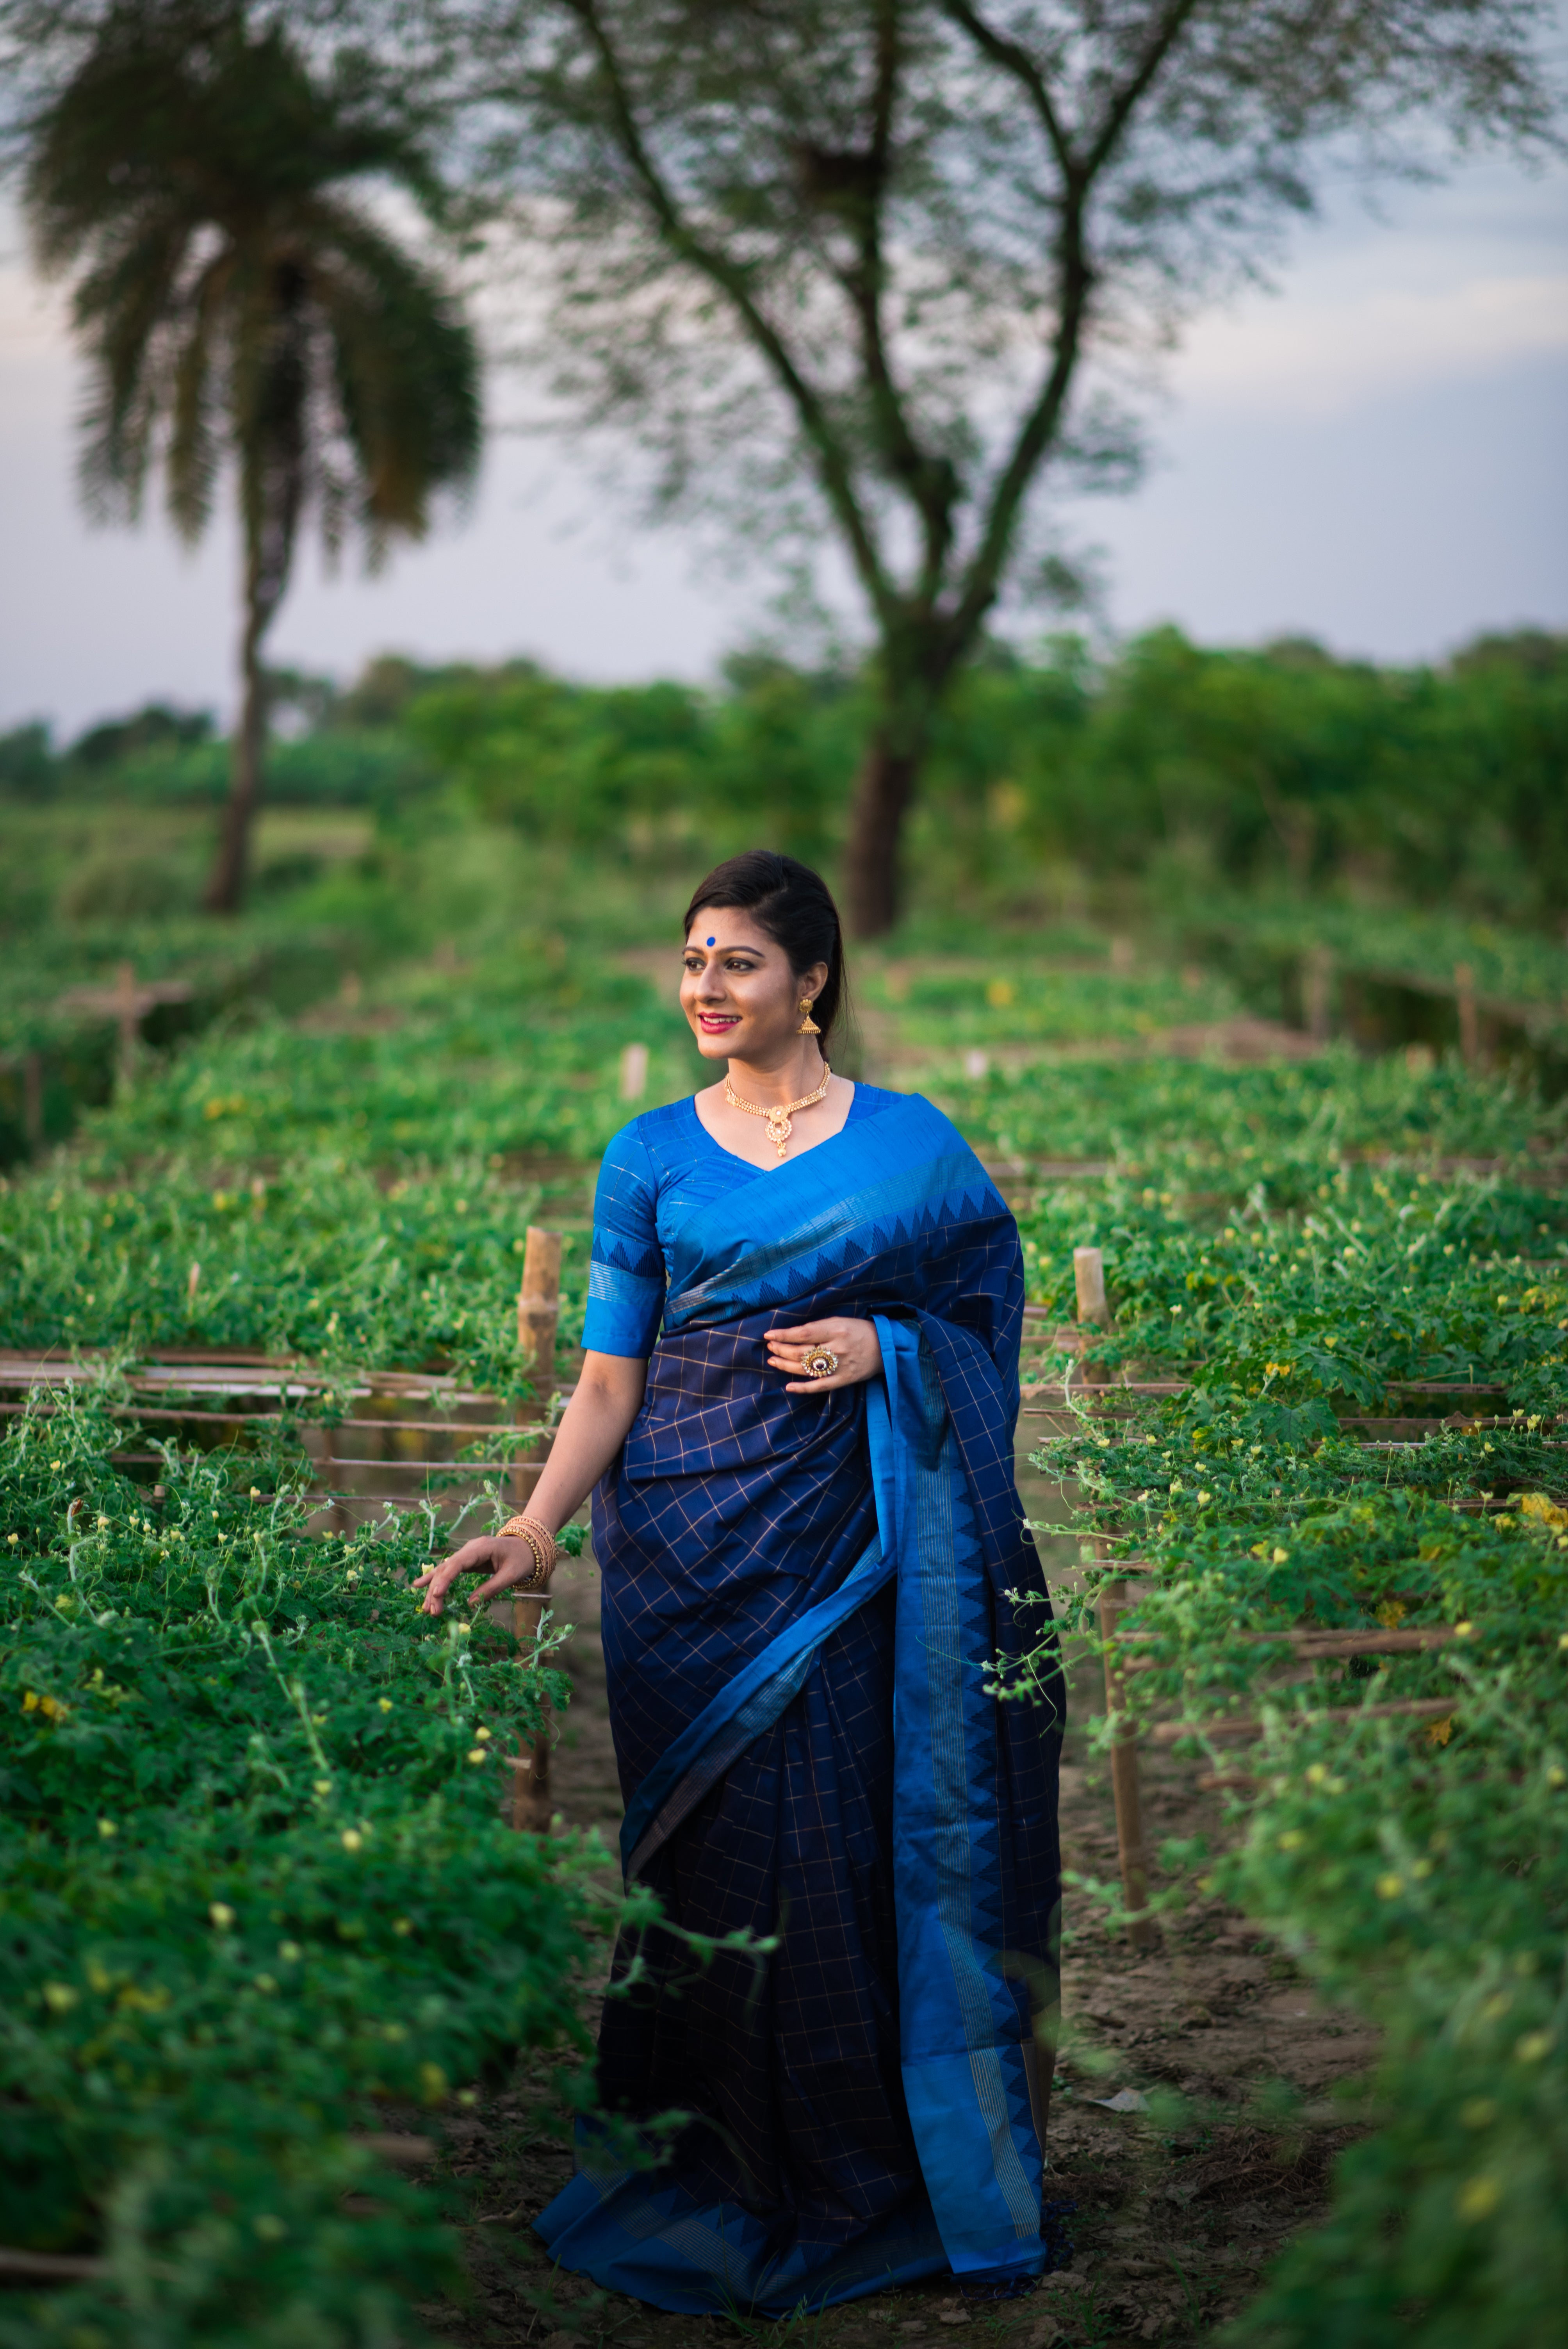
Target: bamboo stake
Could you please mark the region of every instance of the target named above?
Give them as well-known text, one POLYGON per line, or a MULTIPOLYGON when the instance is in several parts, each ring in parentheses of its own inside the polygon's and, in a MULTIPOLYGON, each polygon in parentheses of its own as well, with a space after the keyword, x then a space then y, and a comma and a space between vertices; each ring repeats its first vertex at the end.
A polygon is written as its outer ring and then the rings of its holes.
POLYGON ((24 1063, 24 1129, 29 1154, 36 1156, 41 1151, 44 1142, 43 1061, 40 1051, 33 1050, 26 1053, 24 1063))
POLYGON ((1473 969, 1470 964, 1462 963, 1455 967, 1453 978, 1460 1031, 1461 1056, 1467 1068, 1474 1069, 1479 1066, 1480 1058, 1478 1009, 1473 969))
MULTIPOLYGON (((527 1424, 542 1418, 554 1383, 554 1357, 559 1315, 562 1235, 531 1226, 526 1231, 523 1269, 517 1310, 519 1350, 525 1371, 536 1390, 533 1402, 518 1407, 518 1424, 527 1424)), ((512 1496, 515 1508, 525 1508, 542 1473, 542 1463, 519 1464, 512 1471, 512 1496)))
POLYGON ((1117 1623, 1127 1602, 1125 1587, 1118 1578, 1102 1584, 1098 1607, 1100 1633, 1106 1643, 1104 1668, 1107 1713, 1113 1724, 1110 1760, 1119 1860, 1125 1905, 1130 1914, 1129 1937, 1137 1950, 1153 1948, 1158 1937, 1153 1920, 1147 1913, 1149 1889, 1142 1826, 1140 1771, 1136 1742, 1114 1733, 1114 1724, 1125 1707, 1124 1677, 1113 1652, 1117 1623))
MULTIPOLYGON (((523 1273, 518 1302, 519 1350, 535 1391, 534 1402, 519 1406, 518 1423, 525 1426, 542 1417, 553 1387, 555 1345, 559 1316, 562 1235, 530 1226, 526 1231, 523 1273)), ((549 1825, 551 1737, 547 1724, 514 1761, 511 1821, 515 1828, 541 1832, 549 1825)), ((520 1647, 530 1644, 537 1634, 547 1601, 543 1594, 513 1599, 511 1633, 520 1647)), ((526 1507, 542 1475, 542 1461, 514 1464, 511 1473, 512 1503, 518 1511, 526 1507)))

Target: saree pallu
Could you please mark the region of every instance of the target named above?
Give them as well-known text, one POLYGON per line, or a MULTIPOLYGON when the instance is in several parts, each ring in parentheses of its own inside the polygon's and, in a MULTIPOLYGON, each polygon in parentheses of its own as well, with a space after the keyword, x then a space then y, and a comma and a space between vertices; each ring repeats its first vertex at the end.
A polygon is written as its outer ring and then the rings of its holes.
POLYGON ((1045 2095, 1033 2017, 1054 2002, 1059 1686, 1037 1705, 987 1695, 995 1662, 1038 1640, 1046 1619, 1042 1578, 1016 1496, 1011 1459, 1023 1279, 1016 1226, 984 1170, 945 1117, 912 1098, 690 1215, 671 1245, 669 1298, 642 1409, 593 1505, 612 1719, 626 1804, 623 1863, 687 1932, 772 1939, 767 1957, 722 1949, 707 1959, 657 1930, 616 1953, 622 1990, 606 2003, 597 2079, 603 2107, 642 2123, 676 2109, 688 2116, 661 2167, 628 2169, 591 2129, 580 2133, 579 2173, 537 2224, 561 2263, 666 2309, 785 2313, 934 2273, 1001 2281, 1040 2271, 1045 2095), (786 1394, 762 1342, 769 1328, 840 1314, 874 1319, 883 1375, 821 1396, 786 1394))

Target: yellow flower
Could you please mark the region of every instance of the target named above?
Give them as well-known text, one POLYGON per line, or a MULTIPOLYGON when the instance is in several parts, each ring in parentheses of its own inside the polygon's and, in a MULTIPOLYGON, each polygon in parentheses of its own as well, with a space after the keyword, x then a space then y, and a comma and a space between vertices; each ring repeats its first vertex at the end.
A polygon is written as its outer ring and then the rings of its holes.
POLYGON ((484 1763, 487 1758, 486 1748, 480 1744, 468 1752, 466 1758, 469 1764, 477 1764, 484 1763))
POLYGON ((118 1835, 118 1824, 108 1817, 100 1817, 98 1821, 98 1831, 101 1838, 109 1839, 118 1835))
POLYGON ((209 1914, 212 1924, 220 1931, 231 1930, 236 1920, 236 1913, 232 1908, 222 1901, 214 1901, 210 1906, 209 1914))
POLYGON ((393 1932, 399 1937, 406 1937, 413 1931, 413 1921, 407 1918, 400 1918, 394 1921, 393 1932))
POLYGON ((1468 2099, 1460 2109, 1460 2118, 1466 2128, 1478 2129, 1488 2127, 1496 2117, 1498 2107, 1494 2100, 1482 2097, 1468 2099))
POLYGON ((299 1961, 303 1954, 302 1946, 291 1940, 286 1940, 279 1944, 279 1956, 284 1961, 292 1963, 299 1961))
POLYGON ((64 2014, 78 2002, 79 1993, 73 1988, 66 1984, 48 1982, 44 1985, 43 1994, 46 2004, 56 2014, 64 2014))
POLYGON ((331 1791, 332 1782, 326 1778, 319 1778, 313 1781, 313 1789, 318 1795, 325 1797, 331 1791))
POLYGON ((262 1498, 261 1488, 253 1485, 249 1490, 249 1497, 254 1500, 262 1498))
POLYGON ((1456 1638, 1466 1639, 1473 1636, 1474 1626, 1469 1619, 1457 1621, 1453 1628, 1456 1638))
POLYGON ((1397 1899, 1404 1889, 1404 1880, 1398 1874, 1387 1873, 1378 1877, 1376 1885, 1377 1893, 1385 1899, 1397 1899))
POLYGON ((1549 2053, 1553 2044, 1553 2037, 1550 2032, 1542 2030, 1523 2034, 1515 2044, 1514 2053, 1518 2060, 1528 2063, 1540 2062, 1549 2053))
POLYGON ((1475 2221, 1487 2218, 1496 2209, 1501 2199, 1501 2189, 1496 2180, 1483 2174, 1469 2180, 1458 2195, 1459 2214, 1467 2220, 1475 2221))
POLYGON ((1287 1830, 1277 1837, 1278 1848, 1285 1852, 1293 1851, 1302 1847, 1306 1839, 1304 1832, 1300 1830, 1287 1830))
POLYGON ((1272 1562, 1277 1565, 1288 1562, 1289 1553, 1282 1547, 1276 1547, 1272 1550, 1272 1562))
POLYGON ((493 1734, 488 1727, 480 1726, 475 1733, 477 1743, 483 1744, 489 1742, 493 1734))
POLYGON ((254 1986, 267 1995, 277 1992, 278 1985, 275 1978, 264 1972, 254 1977, 254 1986))
POLYGON ((394 1709, 393 1701, 384 1697, 378 1700, 378 1709, 384 1713, 388 1713, 394 1709))
POLYGON ((344 1830, 341 1838, 343 1847, 350 1853, 356 1853, 362 1848, 364 1838, 360 1833, 353 1829, 344 1830))
POLYGON ((420 2064, 419 2075, 420 2092, 423 2101, 431 2105, 439 2104, 449 2091, 446 2074, 431 2061, 420 2064))

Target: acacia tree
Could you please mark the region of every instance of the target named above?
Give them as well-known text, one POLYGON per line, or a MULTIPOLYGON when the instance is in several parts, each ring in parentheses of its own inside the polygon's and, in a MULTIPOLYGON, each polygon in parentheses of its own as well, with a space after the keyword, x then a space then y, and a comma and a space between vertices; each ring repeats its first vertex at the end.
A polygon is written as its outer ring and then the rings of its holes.
POLYGON ((252 26, 242 7, 153 3, 114 6, 94 24, 85 53, 28 123, 24 200, 38 262, 49 272, 76 271, 72 318, 92 368, 81 476, 90 509, 105 518, 136 518, 149 471, 161 456, 172 522, 188 541, 203 533, 226 465, 236 474, 243 549, 242 703, 233 739, 231 789, 206 904, 232 912, 243 898, 251 824, 260 795, 266 722, 263 646, 286 588, 301 522, 313 504, 330 554, 356 529, 374 564, 395 535, 422 536, 434 492, 470 479, 480 444, 480 363, 472 334, 438 277, 349 196, 349 188, 379 180, 433 205, 440 193, 422 145, 376 82, 352 68, 318 80, 277 26, 252 26))
POLYGON ((1402 140, 1529 143, 1549 139, 1553 110, 1531 47, 1546 0, 432 0, 424 21, 468 68, 469 95, 490 133, 481 177, 507 174, 528 211, 553 295, 544 343, 565 411, 579 426, 631 435, 663 512, 722 515, 744 542, 811 562, 828 539, 847 563, 874 626, 878 708, 854 792, 847 855, 850 905, 861 936, 886 930, 897 910, 898 842, 944 697, 1003 600, 1048 585, 1052 564, 1043 490, 1134 470, 1137 437, 1111 381, 1118 359, 1168 336, 1191 306, 1265 257, 1285 218, 1312 208, 1309 160, 1325 148, 1400 169, 1402 140))

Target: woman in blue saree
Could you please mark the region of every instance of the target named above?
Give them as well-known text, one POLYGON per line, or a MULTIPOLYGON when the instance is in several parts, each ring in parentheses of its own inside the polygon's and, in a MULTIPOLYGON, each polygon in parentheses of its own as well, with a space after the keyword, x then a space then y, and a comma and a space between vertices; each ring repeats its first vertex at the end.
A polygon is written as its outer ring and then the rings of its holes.
POLYGON ((728 1063, 720 1084, 632 1122, 606 1152, 598 1187, 583 1371, 527 1516, 456 1553, 427 1578, 431 1612, 460 1573, 486 1570, 480 1598, 547 1577, 556 1532, 592 1490, 612 1723, 624 1793, 623 1864, 686 1934, 771 1940, 769 1954, 722 1948, 703 1966, 676 1935, 655 1932, 620 1951, 598 2051, 600 2103, 637 2124, 678 2110, 686 2119, 659 2165, 626 2168, 604 2136, 583 2132, 576 2177, 537 2222, 560 2263, 667 2310, 788 2313, 934 2274, 1006 2287, 1050 2263, 1041 2213, 1048 2062, 1037 2060, 1037 2028, 1054 2002, 1059 1690, 1037 1704, 995 1696, 997 1663, 1038 1640, 1044 1589, 1013 1481, 1023 1274, 1016 1224, 971 1149, 931 1103, 832 1077, 825 1057, 843 987, 839 918, 820 878, 790 859, 758 851, 719 867, 696 894, 686 923, 681 1000, 705 1058, 728 1063))

